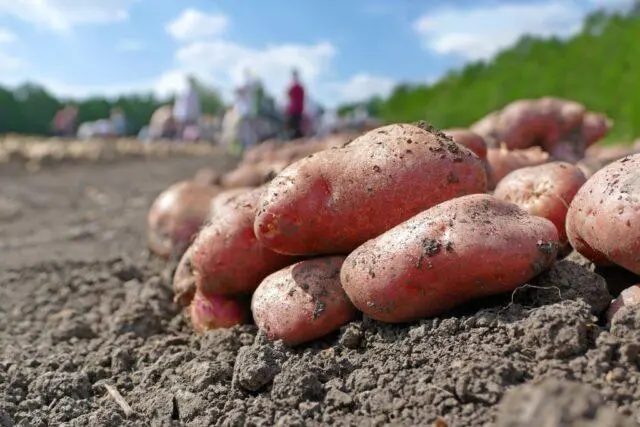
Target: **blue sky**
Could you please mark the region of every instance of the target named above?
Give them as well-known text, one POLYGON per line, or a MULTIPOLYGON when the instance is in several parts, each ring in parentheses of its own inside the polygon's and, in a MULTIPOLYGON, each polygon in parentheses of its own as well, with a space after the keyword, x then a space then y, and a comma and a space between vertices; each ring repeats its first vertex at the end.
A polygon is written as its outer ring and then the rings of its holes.
POLYGON ((58 95, 82 97, 94 94, 110 95, 151 90, 163 96, 181 88, 186 74, 191 72, 219 87, 227 98, 247 66, 259 74, 273 95, 282 95, 292 66, 299 68, 312 96, 326 105, 362 100, 374 94, 386 95, 399 82, 433 82, 448 70, 473 60, 489 58, 524 34, 569 36, 577 31, 585 14, 598 7, 620 8, 630 4, 631 0, 348 0, 299 1, 285 0, 0 0, 0 84, 11 86, 28 79, 44 85, 58 95))

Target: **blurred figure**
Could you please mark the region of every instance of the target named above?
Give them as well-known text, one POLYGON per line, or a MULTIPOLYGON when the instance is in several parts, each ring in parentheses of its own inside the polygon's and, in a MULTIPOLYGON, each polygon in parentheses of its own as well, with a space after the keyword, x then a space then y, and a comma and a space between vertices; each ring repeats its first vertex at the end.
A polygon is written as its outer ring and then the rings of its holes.
POLYGON ((57 112, 53 120, 52 125, 54 135, 60 137, 70 137, 75 135, 75 130, 78 110, 74 105, 68 104, 57 112))
POLYGON ((188 78, 186 90, 176 98, 173 110, 173 116, 176 122, 178 138, 181 138, 184 131, 189 125, 197 125, 201 112, 200 100, 196 88, 196 79, 192 76, 188 78))
POLYGON ((164 105, 155 110, 150 119, 148 133, 148 137, 150 140, 165 139, 174 139, 177 135, 177 125, 173 115, 174 105, 170 103, 165 105, 164 105))
POLYGON ((257 143, 257 136, 254 127, 255 119, 257 110, 256 105, 256 80, 253 73, 248 69, 244 73, 244 83, 236 89, 236 95, 235 110, 239 117, 238 130, 238 137, 242 150, 246 149, 253 146, 257 143))
POLYGON ((299 138, 303 136, 302 127, 302 121, 304 110, 305 92, 303 87, 300 82, 298 72, 295 68, 292 72, 292 83, 288 90, 287 122, 287 126, 290 137, 294 139, 299 138))
POLYGON ((127 125, 125 116, 123 110, 117 107, 111 110, 110 120, 112 125, 113 133, 115 137, 123 137, 126 133, 127 129, 127 125))

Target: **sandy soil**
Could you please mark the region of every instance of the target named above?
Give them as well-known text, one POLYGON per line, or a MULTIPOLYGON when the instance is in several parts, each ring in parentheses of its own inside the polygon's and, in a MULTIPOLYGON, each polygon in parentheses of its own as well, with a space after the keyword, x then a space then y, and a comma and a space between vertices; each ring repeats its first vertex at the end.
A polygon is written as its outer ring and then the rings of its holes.
POLYGON ((179 158, 168 160, 128 161, 116 164, 65 166, 28 174, 4 164, 0 171, 0 426, 142 426, 146 425, 231 426, 395 425, 456 426, 631 426, 640 423, 640 313, 625 313, 615 327, 607 328, 597 317, 611 300, 603 274, 613 290, 638 279, 615 271, 594 273, 590 265, 575 254, 512 295, 477 302, 447 316, 407 325, 384 325, 364 318, 319 342, 293 349, 266 340, 252 325, 196 336, 171 302, 170 277, 173 269, 148 254, 145 248, 145 215, 154 197, 169 184, 192 175, 199 166, 210 165, 225 166, 224 160, 179 158))

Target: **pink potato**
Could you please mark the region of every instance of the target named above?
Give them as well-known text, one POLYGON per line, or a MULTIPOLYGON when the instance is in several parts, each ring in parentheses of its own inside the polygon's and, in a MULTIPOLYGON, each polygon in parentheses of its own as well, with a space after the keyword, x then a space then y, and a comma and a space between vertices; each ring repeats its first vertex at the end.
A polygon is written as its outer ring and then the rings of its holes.
POLYGON ((196 278, 197 287, 204 293, 227 295, 251 293, 267 275, 295 262, 295 258, 273 252, 258 241, 254 233, 253 228, 257 201, 263 189, 259 188, 241 194, 231 199, 219 209, 217 209, 210 222, 200 231, 193 244, 192 255, 192 263, 196 278))
POLYGON ((490 176, 489 189, 494 189, 501 179, 510 173, 520 168, 534 166, 543 164, 549 161, 549 154, 537 147, 532 147, 527 149, 515 150, 509 150, 503 145, 499 148, 489 148, 487 151, 487 160, 490 170, 490 176))
POLYGON ((484 139, 479 135, 471 130, 459 128, 445 129, 443 132, 459 144, 464 146, 474 152, 480 159, 485 159, 487 154, 487 145, 484 139))
POLYGON ((193 177, 193 181, 205 185, 217 185, 220 183, 221 175, 219 172, 212 168, 205 168, 207 167, 197 170, 193 177))
POLYGON ((566 227, 570 242, 577 251, 597 264, 614 263, 636 274, 640 273, 640 154, 634 154, 609 164, 594 174, 581 188, 575 196, 568 211, 566 227))
POLYGON ((330 333, 350 321, 355 319, 358 313, 344 292, 340 280, 340 269, 345 258, 344 256, 331 256, 305 260, 273 273, 263 280, 252 296, 252 310, 254 319, 259 328, 265 331, 271 340, 282 340, 290 346, 313 340, 330 333))
POLYGON ((446 201, 417 215, 357 248, 346 259, 340 272, 344 290, 357 308, 370 317, 385 322, 406 322, 441 314, 460 304, 480 297, 513 291, 517 287, 541 273, 555 262, 558 246, 558 234, 555 226, 547 219, 530 215, 516 205, 487 194, 474 194, 446 201))
POLYGON ((249 319, 248 310, 241 300, 234 297, 211 294, 205 294, 199 291, 196 291, 188 308, 188 312, 193 328, 196 332, 203 332, 207 330, 223 328, 228 328, 246 323, 249 319))
POLYGON ((255 232, 259 241, 276 252, 295 255, 346 254, 361 244, 435 204, 458 196, 486 191, 486 178, 485 163, 470 150, 456 143, 441 132, 412 125, 398 124, 381 127, 364 134, 344 147, 326 150, 300 160, 284 170, 267 185, 259 203, 255 223, 255 232))
POLYGON ((191 181, 181 181, 171 186, 160 194, 153 203, 149 211, 147 220, 148 236, 148 245, 151 250, 162 257, 167 258, 174 257, 179 259, 188 247, 200 228, 209 216, 210 203, 214 196, 219 192, 220 188, 191 181))
POLYGON ((617 314, 622 307, 628 307, 636 309, 640 309, 640 285, 635 285, 630 287, 623 290, 618 297, 613 300, 606 314, 606 317, 609 322, 615 322, 617 314))
POLYGON ((246 193, 255 189, 255 187, 236 187, 228 190, 224 190, 219 193, 211 200, 210 213, 212 217, 216 215, 216 213, 236 197, 241 194, 246 193))
POLYGON ((241 164, 235 169, 222 176, 220 181, 222 186, 229 189, 241 187, 257 187, 269 181, 278 173, 286 167, 290 163, 283 161, 262 161, 264 162, 241 164))
POLYGON ((494 196, 505 201, 515 203, 530 214, 543 217, 549 219, 557 228, 560 240, 563 244, 567 242, 567 237, 565 229, 565 219, 570 204, 579 188, 587 181, 583 173, 578 167, 566 162, 551 162, 541 165, 522 168, 512 172, 502 179, 495 189, 494 196))

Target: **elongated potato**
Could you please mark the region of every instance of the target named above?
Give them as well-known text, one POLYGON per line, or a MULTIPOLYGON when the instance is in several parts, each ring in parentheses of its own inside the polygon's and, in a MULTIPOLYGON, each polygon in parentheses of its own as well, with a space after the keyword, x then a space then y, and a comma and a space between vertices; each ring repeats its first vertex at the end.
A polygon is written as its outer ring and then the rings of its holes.
POLYGON ((337 329, 357 316, 357 311, 344 292, 340 280, 340 269, 346 257, 340 256, 330 256, 301 261, 272 274, 263 280, 252 296, 252 310, 254 319, 259 328, 265 331, 271 340, 281 340, 290 345, 300 344, 323 336, 337 329))
POLYGON ((441 314, 462 303, 479 297, 512 291, 519 285, 531 279, 552 265, 557 255, 558 234, 555 226, 547 219, 530 215, 514 204, 502 201, 491 195, 475 194, 449 200, 423 212, 359 247, 346 258, 341 271, 341 280, 346 293, 357 308, 372 318, 387 322, 404 322, 441 314))
POLYGON ((369 132, 354 140, 343 148, 325 150, 292 164, 270 182, 261 198, 255 224, 256 237, 266 246, 279 253, 300 255, 348 253, 363 242, 378 235, 423 210, 443 201, 462 195, 486 191, 486 175, 484 162, 470 150, 456 143, 441 132, 427 130, 412 125, 400 124, 385 126, 369 132))
POLYGON ((587 181, 583 173, 578 167, 566 162, 551 162, 546 164, 518 169, 505 176, 497 185, 494 194, 499 199, 516 204, 532 215, 539 216, 549 219, 557 227, 561 244, 567 243, 567 237, 565 229, 565 219, 570 204, 580 187, 587 181))
POLYGON ((640 154, 635 154, 613 162, 598 171, 583 185, 574 198, 567 215, 567 231, 571 245, 583 255, 598 264, 604 264, 607 260, 623 267, 635 273, 640 274, 640 216, 640 154))
POLYGON ((192 264, 196 277, 196 285, 202 292, 223 295, 251 293, 267 275, 298 260, 289 256, 276 253, 267 248, 256 239, 253 229, 257 199, 264 190, 260 187, 234 197, 216 211, 210 222, 201 230, 193 243, 192 252, 192 264))

